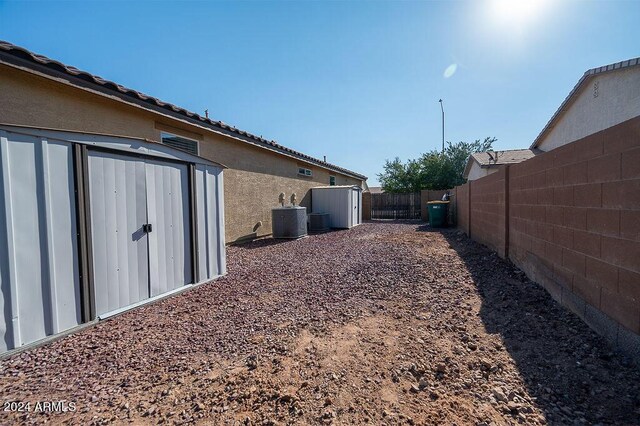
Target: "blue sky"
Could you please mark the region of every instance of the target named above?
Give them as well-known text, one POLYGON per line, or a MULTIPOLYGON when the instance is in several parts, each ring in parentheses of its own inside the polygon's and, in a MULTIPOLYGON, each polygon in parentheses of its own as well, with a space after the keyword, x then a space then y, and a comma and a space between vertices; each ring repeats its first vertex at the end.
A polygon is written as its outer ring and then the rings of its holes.
POLYGON ((640 56, 640 1, 577 1, 493 0, 438 2, 92 2, 13 2, 0 0, 0 38, 202 114, 208 108, 210 116, 290 147, 370 176, 369 185, 374 186, 386 158, 414 158, 441 145, 441 116, 438 99, 443 98, 446 115, 446 140, 455 141, 497 136, 496 150, 528 147, 580 77, 589 68, 640 56), (449 66, 456 71, 447 78, 443 74, 449 66))

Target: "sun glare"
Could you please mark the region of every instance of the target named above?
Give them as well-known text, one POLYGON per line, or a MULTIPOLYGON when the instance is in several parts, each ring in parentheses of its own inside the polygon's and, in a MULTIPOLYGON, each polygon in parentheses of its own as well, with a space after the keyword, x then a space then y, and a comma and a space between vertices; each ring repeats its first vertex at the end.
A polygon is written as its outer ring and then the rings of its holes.
POLYGON ((534 20, 546 7, 548 0, 490 0, 489 5, 489 15, 498 23, 519 28, 534 20))

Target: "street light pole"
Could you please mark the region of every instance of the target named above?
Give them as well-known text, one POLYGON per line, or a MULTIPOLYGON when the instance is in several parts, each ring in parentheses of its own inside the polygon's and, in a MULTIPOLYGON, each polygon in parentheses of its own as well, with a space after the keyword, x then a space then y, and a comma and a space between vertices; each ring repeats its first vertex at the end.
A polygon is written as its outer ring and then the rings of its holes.
POLYGON ((439 102, 441 106, 442 114, 442 153, 444 153, 445 145, 445 115, 443 105, 443 100, 439 98, 439 102))

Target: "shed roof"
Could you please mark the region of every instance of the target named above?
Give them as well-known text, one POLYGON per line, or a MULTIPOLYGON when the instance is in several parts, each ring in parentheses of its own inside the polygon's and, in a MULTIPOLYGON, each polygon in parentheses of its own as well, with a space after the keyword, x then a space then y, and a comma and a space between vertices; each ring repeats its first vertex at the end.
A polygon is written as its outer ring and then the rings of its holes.
POLYGON ((359 179, 366 180, 366 176, 310 156, 286 147, 273 140, 268 140, 237 128, 220 121, 216 121, 172 104, 118 84, 74 67, 35 53, 6 41, 0 40, 0 62, 7 65, 36 72, 49 78, 63 78, 73 84, 85 88, 89 88, 125 101, 132 102, 157 112, 167 113, 174 117, 194 123, 219 133, 234 137, 245 142, 288 156, 296 158, 323 168, 339 172, 359 179))
POLYGON ((57 129, 39 128, 27 126, 16 126, 0 123, 0 132, 5 131, 12 133, 64 141, 105 148, 128 153, 140 154, 162 158, 166 158, 199 164, 211 165, 219 167, 222 169, 229 169, 225 165, 211 160, 201 156, 192 154, 155 141, 144 138, 132 137, 127 137, 89 132, 62 131, 57 129))
POLYGON ((319 186, 311 188, 312 189, 343 189, 347 188, 351 189, 355 188, 359 190, 363 189, 356 185, 331 185, 329 186, 319 186))
POLYGON ((640 57, 635 58, 587 70, 579 80, 550 119, 531 145, 530 148, 534 148, 537 147, 547 134, 556 124, 563 112, 565 112, 570 106, 584 86, 594 77, 604 73, 612 72, 633 67, 640 66, 640 57))

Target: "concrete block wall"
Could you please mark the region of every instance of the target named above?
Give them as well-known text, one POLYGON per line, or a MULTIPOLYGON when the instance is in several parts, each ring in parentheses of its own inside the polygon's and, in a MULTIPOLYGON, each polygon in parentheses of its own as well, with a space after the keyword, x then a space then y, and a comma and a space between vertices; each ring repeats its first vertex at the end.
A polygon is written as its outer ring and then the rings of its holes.
POLYGON ((465 232, 470 237, 469 209, 470 205, 469 200, 469 189, 470 183, 465 184, 455 188, 456 194, 457 227, 465 232))
POLYGON ((545 287, 556 300, 578 315, 595 330, 624 352, 640 361, 640 116, 507 168, 501 178, 497 173, 458 187, 458 223, 470 236, 509 258, 533 280, 545 287), (464 191, 471 191, 470 206, 465 206, 464 191))
POLYGON ((368 192, 363 192, 362 197, 362 219, 365 220, 371 220, 371 192, 366 191, 368 192))
POLYGON ((471 217, 469 234, 476 240, 493 249, 503 258, 507 256, 507 247, 505 243, 508 234, 507 223, 507 194, 506 190, 508 171, 508 167, 502 167, 496 172, 483 178, 469 182, 470 217, 471 217))

